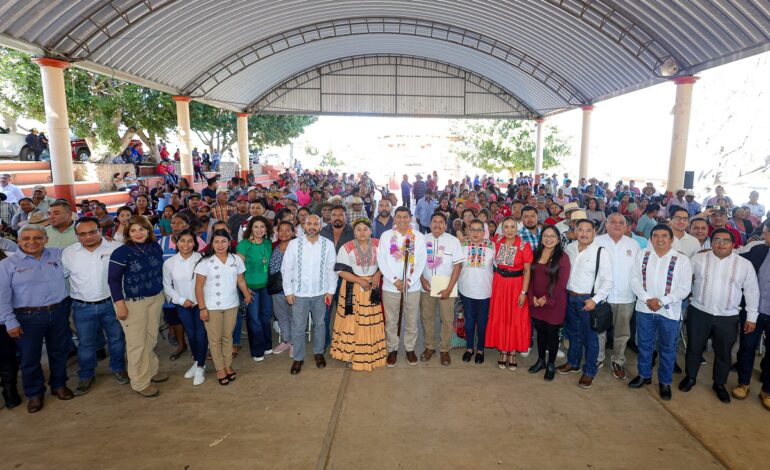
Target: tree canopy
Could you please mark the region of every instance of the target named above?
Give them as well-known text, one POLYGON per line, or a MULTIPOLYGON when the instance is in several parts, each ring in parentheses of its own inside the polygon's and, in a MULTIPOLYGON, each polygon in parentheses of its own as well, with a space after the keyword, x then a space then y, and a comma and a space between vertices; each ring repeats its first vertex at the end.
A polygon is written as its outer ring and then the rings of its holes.
MULTIPOLYGON (((451 149, 458 157, 486 171, 497 172, 504 170, 515 171, 534 170, 536 143, 536 124, 532 121, 500 119, 498 120, 467 120, 457 121, 451 126, 457 140, 451 149)), ((565 156, 569 149, 568 143, 560 137, 556 126, 545 126, 543 142, 543 169, 551 168, 559 164, 560 159, 565 156)))

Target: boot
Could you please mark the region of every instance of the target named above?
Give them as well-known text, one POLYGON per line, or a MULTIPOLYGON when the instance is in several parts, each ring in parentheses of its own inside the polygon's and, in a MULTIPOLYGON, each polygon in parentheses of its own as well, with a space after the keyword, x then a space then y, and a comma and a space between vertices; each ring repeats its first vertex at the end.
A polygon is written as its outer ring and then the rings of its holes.
POLYGON ((0 384, 3 389, 2 394, 5 402, 5 406, 10 409, 15 407, 21 404, 22 400, 18 391, 17 382, 17 375, 18 371, 17 368, 12 367, 4 367, 2 371, 0 371, 0 384))

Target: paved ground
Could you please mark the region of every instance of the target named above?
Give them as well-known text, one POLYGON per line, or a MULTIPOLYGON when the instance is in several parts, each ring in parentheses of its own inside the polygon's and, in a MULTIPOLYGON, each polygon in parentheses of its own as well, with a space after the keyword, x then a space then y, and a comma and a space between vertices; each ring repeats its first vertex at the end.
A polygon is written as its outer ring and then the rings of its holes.
MULTIPOLYGON (((171 346, 160 345, 162 368, 173 374, 158 398, 145 399, 114 382, 101 362, 97 383, 89 395, 64 403, 48 397, 43 412, 30 416, 22 406, 12 410, 0 410, 0 434, 2 438, 2 468, 39 469, 244 469, 515 469, 544 468, 657 469, 767 468, 767 425, 770 413, 760 406, 756 383, 749 400, 724 405, 717 401, 710 388, 708 365, 699 384, 687 396, 674 390, 674 401, 664 404, 657 397, 657 385, 633 392, 603 368, 590 391, 577 388, 578 375, 559 376, 550 384, 525 370, 533 359, 519 359, 520 367, 516 372, 497 370, 494 352, 483 366, 460 362, 461 349, 453 351, 451 367, 441 367, 436 359, 412 368, 405 363, 403 352, 396 369, 379 369, 372 373, 354 373, 331 359, 326 370, 316 370, 310 358, 300 376, 289 376, 290 359, 285 353, 254 364, 245 349, 235 363, 240 379, 225 388, 217 384, 211 371, 205 384, 195 388, 182 375, 191 362, 185 358, 173 363, 167 359, 171 346)), ((69 386, 74 388, 77 378, 73 367, 69 386)))

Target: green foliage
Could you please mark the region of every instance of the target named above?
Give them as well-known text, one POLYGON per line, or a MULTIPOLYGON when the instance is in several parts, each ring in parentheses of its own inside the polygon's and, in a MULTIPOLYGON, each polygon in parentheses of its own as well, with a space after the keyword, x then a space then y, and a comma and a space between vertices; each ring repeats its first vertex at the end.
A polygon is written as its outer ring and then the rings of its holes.
MULTIPOLYGON (((451 149, 460 158, 486 171, 497 172, 504 170, 516 171, 533 170, 534 166, 536 143, 536 125, 532 120, 470 120, 456 121, 451 129, 458 140, 451 149)), ((568 143, 558 135, 558 128, 548 125, 544 131, 543 166, 544 170, 558 165, 560 159, 565 156, 569 149, 568 143)))
POLYGON ((342 166, 344 162, 336 158, 332 150, 328 150, 321 158, 320 166, 328 168, 338 168, 342 166))
POLYGON ((250 147, 254 147, 258 149, 263 149, 267 146, 273 145, 280 146, 288 144, 290 140, 297 137, 303 133, 305 127, 315 122, 317 118, 313 116, 293 115, 253 115, 249 117, 249 129, 250 147))

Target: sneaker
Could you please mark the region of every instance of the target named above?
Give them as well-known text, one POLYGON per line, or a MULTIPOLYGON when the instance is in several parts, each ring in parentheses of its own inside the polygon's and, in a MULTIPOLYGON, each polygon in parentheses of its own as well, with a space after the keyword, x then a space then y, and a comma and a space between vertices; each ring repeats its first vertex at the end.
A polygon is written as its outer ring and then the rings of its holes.
POLYGON ((154 383, 161 383, 166 381, 169 379, 169 375, 162 372, 158 372, 151 378, 151 382, 154 383))
POLYGON ((117 372, 113 373, 113 376, 118 383, 122 385, 130 384, 130 380, 128 375, 126 371, 119 371, 121 372, 117 372))
POLYGON ((531 349, 532 348, 528 348, 525 352, 519 352, 518 355, 522 357, 526 358, 530 355, 531 349))
POLYGON ((265 355, 274 354, 273 349, 269 349, 264 352, 265 355))
POLYGON ((614 378, 621 380, 625 380, 626 378, 626 373, 623 365, 618 364, 613 362, 612 365, 612 369, 613 369, 612 373, 614 378))
POLYGON ((557 352, 557 358, 561 359, 566 357, 566 353, 561 349, 558 349, 557 352))
POLYGON ((264 360, 264 356, 260 356, 258 357, 253 357, 253 360, 256 362, 260 362, 264 360))
POLYGON ((195 386, 202 385, 205 381, 205 367, 196 367, 196 369, 194 373, 193 384, 195 386))
POLYGON ((566 363, 556 368, 556 370, 559 374, 564 375, 572 373, 577 373, 581 371, 581 367, 574 367, 569 364, 570 363, 566 363))
POLYGON ((186 379, 190 379, 194 377, 195 371, 197 370, 198 366, 197 367, 197 362, 194 362, 191 368, 184 374, 184 378, 186 379))
POLYGON ((84 380, 80 380, 74 392, 74 396, 81 396, 87 394, 90 390, 91 386, 95 383, 95 379, 96 378, 92 377, 84 380))
POLYGON ((144 397, 148 398, 158 396, 159 394, 159 390, 155 385, 151 384, 146 387, 146 388, 142 390, 137 392, 138 393, 144 397))
POLYGON ((285 342, 280 342, 272 351, 273 354, 280 354, 285 351, 289 350, 291 345, 289 343, 285 342))
POLYGON ((597 361, 597 369, 603 368, 604 366, 604 361, 597 361))
POLYGON ((770 411, 770 393, 764 391, 764 390, 760 392, 759 396, 760 400, 765 408, 770 411))
POLYGON ((585 375, 582 375, 579 381, 579 386, 582 388, 587 389, 591 387, 593 383, 595 377, 591 377, 584 374, 585 375))
MULTIPOLYGON (((743 400, 748 396, 750 389, 749 385, 738 384, 732 391, 732 396, 737 399, 743 400)), ((77 390, 76 393, 77 395, 77 390)))

